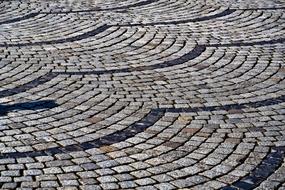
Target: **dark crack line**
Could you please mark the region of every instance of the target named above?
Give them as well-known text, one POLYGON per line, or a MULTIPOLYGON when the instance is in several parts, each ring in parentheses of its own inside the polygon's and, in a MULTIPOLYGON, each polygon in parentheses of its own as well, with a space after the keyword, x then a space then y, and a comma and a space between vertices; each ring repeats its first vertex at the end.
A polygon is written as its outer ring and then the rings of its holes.
POLYGON ((274 147, 271 152, 266 157, 249 175, 233 183, 232 185, 228 186, 222 188, 222 190, 233 190, 237 189, 250 190, 255 188, 265 180, 277 170, 282 164, 285 157, 285 147, 274 147))
POLYGON ((143 1, 140 1, 140 2, 129 5, 122 6, 118 7, 110 8, 102 8, 104 9, 100 8, 97 10, 101 11, 111 11, 124 9, 128 9, 132 8, 139 7, 151 4, 160 1, 158 0, 147 0, 143 1))
POLYGON ((262 41, 250 42, 235 42, 228 44, 209 44, 205 46, 210 47, 218 47, 216 48, 223 47, 236 47, 249 46, 253 46, 260 45, 258 46, 267 45, 274 45, 279 43, 283 43, 285 42, 285 38, 281 38, 279 39, 263 40, 262 41))
POLYGON ((36 13, 32 13, 25 15, 21 17, 19 17, 12 19, 0 22, 0 25, 5 24, 9 24, 22 21, 22 20, 26 20, 34 17, 39 15, 40 13, 38 12, 36 13))
POLYGON ((251 11, 268 10, 281 10, 285 9, 285 7, 262 7, 258 8, 253 8, 239 9, 239 8, 235 10, 248 11, 250 10, 251 11))
POLYGON ((56 11, 45 12, 41 11, 40 14, 48 14, 46 15, 53 14, 58 15, 62 14, 66 14, 81 13, 87 13, 98 12, 103 11, 102 9, 98 8, 93 8, 95 9, 80 10, 74 10, 66 11, 62 11, 54 12, 56 11))
POLYGON ((263 101, 245 103, 241 104, 230 104, 222 106, 213 106, 205 107, 187 108, 166 108, 165 110, 166 112, 179 113, 187 113, 205 111, 213 111, 226 110, 224 111, 233 110, 239 110, 249 108, 259 108, 259 107, 275 105, 285 102, 285 95, 284 95, 274 98, 262 100, 263 101))
MULTIPOLYGON (((79 10, 61 11, 55 12, 49 11, 51 12, 44 12, 42 11, 38 13, 40 14, 63 14, 82 13, 88 13, 106 11, 114 11, 119 10, 116 12, 122 12, 126 11, 130 8, 136 7, 140 5, 140 6, 147 5, 158 1, 145 1, 146 3, 140 2, 142 3, 134 4, 134 5, 118 7, 110 8, 103 9, 98 7, 98 8, 91 9, 79 10)), ((183 23, 194 22, 203 21, 213 19, 212 17, 217 16, 215 17, 220 17, 225 16, 234 12, 238 10, 241 11, 249 11, 268 10, 281 10, 285 9, 285 7, 277 7, 275 8, 271 7, 265 8, 267 7, 263 7, 261 8, 254 8, 242 9, 236 8, 232 9, 228 9, 222 12, 215 15, 207 16, 199 18, 186 20, 176 21, 174 21, 179 23, 179 24, 183 23), (218 15, 221 14, 220 16, 218 15)), ((167 23, 168 22, 158 22, 157 25, 159 25, 167 23)), ((153 24, 149 23, 147 24, 151 25, 153 24)))
POLYGON ((58 44, 63 43, 79 41, 90 37, 96 36, 96 35, 105 31, 111 27, 105 24, 93 30, 87 32, 80 35, 79 35, 72 37, 55 40, 47 41, 43 41, 30 43, 14 44, 0 44, 0 47, 20 47, 31 46, 48 45, 58 44))
POLYGON ((231 14, 235 12, 237 10, 233 9, 227 9, 222 12, 212 15, 202 17, 193 19, 180 20, 176 21, 158 22, 146 23, 130 24, 126 24, 120 25, 122 24, 112 25, 115 26, 126 27, 143 26, 147 26, 164 25, 172 25, 183 24, 196 22, 200 22, 214 19, 226 16, 231 14))

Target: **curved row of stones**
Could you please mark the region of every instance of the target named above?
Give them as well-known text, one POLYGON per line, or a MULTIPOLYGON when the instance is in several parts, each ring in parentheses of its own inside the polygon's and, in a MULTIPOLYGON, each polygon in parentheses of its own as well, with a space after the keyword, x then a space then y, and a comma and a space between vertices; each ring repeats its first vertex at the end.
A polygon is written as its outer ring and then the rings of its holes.
POLYGON ((284 86, 285 68, 284 1, 193 1, 143 0, 73 1, 67 2, 32 0, 12 1, 1 1, 0 27, 0 103, 0 181, 1 189, 187 189, 285 189, 284 147, 285 95, 284 86))

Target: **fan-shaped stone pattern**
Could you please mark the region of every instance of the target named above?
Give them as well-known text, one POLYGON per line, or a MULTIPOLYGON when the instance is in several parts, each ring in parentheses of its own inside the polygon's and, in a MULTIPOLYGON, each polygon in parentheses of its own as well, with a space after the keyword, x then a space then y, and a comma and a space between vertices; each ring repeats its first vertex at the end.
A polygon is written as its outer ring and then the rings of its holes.
POLYGON ((0 185, 1 189, 31 188, 38 189, 183 189, 283 189, 285 184, 284 171, 284 160, 285 84, 284 13, 285 1, 235 1, 143 0, 71 1, 13 0, 0 2, 0 144, 0 185))

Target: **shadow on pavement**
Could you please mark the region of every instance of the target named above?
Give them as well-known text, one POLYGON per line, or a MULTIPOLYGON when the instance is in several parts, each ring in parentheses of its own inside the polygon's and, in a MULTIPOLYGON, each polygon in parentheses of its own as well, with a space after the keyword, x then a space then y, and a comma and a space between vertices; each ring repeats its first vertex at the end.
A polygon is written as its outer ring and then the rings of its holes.
POLYGON ((0 105, 0 116, 3 116, 12 111, 23 110, 33 110, 50 109, 58 106, 59 105, 54 102, 56 101, 50 100, 43 100, 41 101, 35 101, 20 103, 8 105, 0 105))

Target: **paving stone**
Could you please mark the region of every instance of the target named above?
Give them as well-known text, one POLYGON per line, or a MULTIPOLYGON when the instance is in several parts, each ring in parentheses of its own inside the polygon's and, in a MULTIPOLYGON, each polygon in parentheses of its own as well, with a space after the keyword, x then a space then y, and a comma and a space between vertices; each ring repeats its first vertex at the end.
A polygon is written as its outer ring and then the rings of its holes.
POLYGON ((249 1, 210 0, 204 1, 177 0, 89 1, 64 1, 24 0, 20 1, 0 1, 0 26, 0 189, 185 189, 280 189, 284 188, 285 124, 285 69, 284 64, 285 22, 284 1, 253 0, 249 1))

